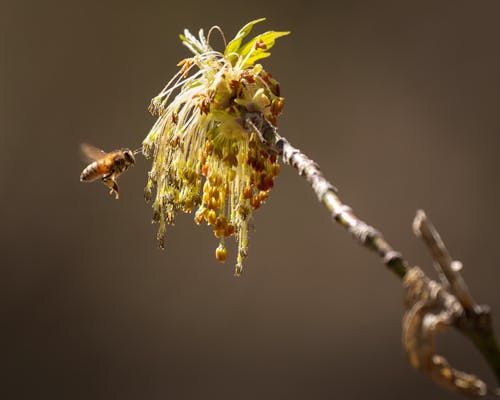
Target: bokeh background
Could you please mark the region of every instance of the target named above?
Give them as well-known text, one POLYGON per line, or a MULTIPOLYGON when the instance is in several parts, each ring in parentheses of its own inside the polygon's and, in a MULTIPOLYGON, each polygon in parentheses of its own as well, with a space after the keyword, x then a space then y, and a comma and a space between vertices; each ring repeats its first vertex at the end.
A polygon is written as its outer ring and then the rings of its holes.
MULTIPOLYGON (((7 1, 3 0, 0 18, 1 68, 0 112, 0 316, 0 399, 290 399, 456 399, 410 367, 401 344, 402 287, 374 255, 358 247, 343 229, 333 224, 307 185, 291 168, 284 167, 267 203, 256 215, 244 277, 233 279, 234 246, 230 246, 227 264, 221 265, 213 258, 217 242, 208 228, 195 227, 191 215, 178 217, 176 226, 169 230, 166 251, 158 251, 149 207, 142 198, 149 162, 143 159, 120 180, 121 200, 114 201, 101 184, 81 185, 79 145, 83 140, 109 150, 119 147, 137 147, 155 120, 147 112, 148 103, 176 70, 176 63, 189 54, 177 38, 185 27, 194 31, 220 24, 229 39, 245 22, 265 15, 269 19, 255 30, 291 30, 293 35, 278 40, 271 57, 262 63, 281 83, 286 105, 279 132, 317 161, 356 213, 383 231, 387 239, 410 260, 431 273, 431 262, 422 244, 410 232, 415 210, 424 208, 440 230, 453 255, 464 262, 466 279, 477 301, 492 305, 496 329, 500 332, 498 236, 500 192, 498 184, 500 112, 500 2, 492 1, 259 1, 7 1)), ((492 383, 492 375, 472 346, 453 331, 440 339, 439 348, 456 366, 478 373, 492 383)), ((219 37, 214 34, 213 46, 222 46, 219 37)))

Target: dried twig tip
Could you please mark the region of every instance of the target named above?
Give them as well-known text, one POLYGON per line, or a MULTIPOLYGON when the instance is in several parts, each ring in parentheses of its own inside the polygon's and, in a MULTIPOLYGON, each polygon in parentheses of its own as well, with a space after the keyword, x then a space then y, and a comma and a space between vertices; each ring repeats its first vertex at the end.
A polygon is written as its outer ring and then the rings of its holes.
POLYGON ((421 237, 420 227, 421 227, 422 222, 426 217, 426 215, 424 211, 422 210, 417 210, 416 215, 414 219, 412 227, 413 229, 414 234, 418 237, 421 237))
POLYGON ((448 292, 438 283, 428 279, 417 266, 409 270, 404 279, 404 285, 406 289, 406 310, 403 320, 403 343, 407 352, 410 362, 414 368, 421 370, 437 383, 451 390, 457 391, 465 395, 478 397, 487 395, 489 391, 486 384, 476 376, 453 368, 444 357, 436 354, 435 348, 436 336, 439 331, 443 331, 456 324, 464 314, 462 306, 453 295, 448 292))
POLYGON ((470 293, 459 271, 464 267, 461 262, 453 259, 450 254, 438 232, 426 215, 423 210, 418 210, 414 220, 413 227, 415 233, 424 243, 428 249, 434 262, 434 265, 444 285, 449 286, 450 290, 457 298, 465 309, 469 312, 473 312, 477 306, 470 293))

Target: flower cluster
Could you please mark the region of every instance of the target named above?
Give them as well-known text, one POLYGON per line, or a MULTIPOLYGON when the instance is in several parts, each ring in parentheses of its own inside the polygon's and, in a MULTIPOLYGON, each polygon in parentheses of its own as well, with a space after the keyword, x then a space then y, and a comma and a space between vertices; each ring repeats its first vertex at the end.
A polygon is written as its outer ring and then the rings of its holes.
POLYGON ((153 162, 144 196, 148 202, 156 191, 153 207, 153 221, 159 224, 158 238, 160 247, 164 247, 166 224, 173 224, 176 211, 191 212, 196 209, 195 222, 199 224, 205 222, 213 228, 214 234, 220 241, 215 253, 217 259, 222 262, 226 260, 225 238, 236 236, 238 241, 238 253, 235 274, 239 276, 248 247, 248 233, 252 212, 260 207, 267 197, 279 172, 279 166, 276 155, 265 148, 256 134, 245 125, 245 115, 258 112, 273 125, 277 125, 277 119, 283 108, 284 100, 280 95, 279 83, 255 61, 270 55, 268 51, 274 44, 275 39, 289 33, 272 31, 259 35, 243 45, 243 39, 248 35, 255 24, 264 19, 251 22, 241 29, 233 40, 228 43, 224 53, 213 50, 201 29, 197 38, 186 30, 180 39, 195 55, 178 63, 180 69, 161 92, 151 101, 150 111, 159 117, 143 142, 143 152, 146 157, 153 157, 153 162))

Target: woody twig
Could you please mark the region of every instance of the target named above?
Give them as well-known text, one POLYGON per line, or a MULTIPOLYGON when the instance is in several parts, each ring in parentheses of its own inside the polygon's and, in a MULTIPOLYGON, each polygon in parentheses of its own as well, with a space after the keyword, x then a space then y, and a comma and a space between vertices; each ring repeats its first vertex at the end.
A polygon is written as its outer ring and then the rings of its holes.
POLYGON ((400 253, 394 250, 384 238, 380 232, 357 217, 349 206, 345 205, 338 196, 338 190, 325 178, 318 165, 312 160, 299 150, 291 145, 288 140, 277 133, 277 129, 264 119, 260 113, 248 113, 246 120, 246 125, 257 133, 261 140, 271 151, 275 151, 281 156, 284 163, 293 167, 309 182, 319 201, 323 203, 329 210, 334 220, 347 229, 358 243, 378 254, 386 266, 401 278, 406 274, 407 264, 400 253))
POLYGON ((462 265, 461 261, 453 260, 442 240, 439 234, 426 215, 423 210, 418 210, 413 225, 414 232, 425 244, 431 254, 437 272, 444 286, 449 288, 449 291, 455 295, 467 313, 478 313, 482 310, 474 301, 466 284, 460 272, 462 265))
POLYGON ((485 305, 478 305, 474 300, 461 274, 462 263, 453 259, 436 229, 423 211, 419 210, 414 220, 413 228, 416 235, 424 242, 430 253, 443 286, 457 299, 463 310, 453 322, 454 327, 467 336, 481 353, 495 374, 498 382, 500 382, 500 351, 493 330, 491 314, 489 307, 485 305))
POLYGON ((435 354, 435 335, 439 331, 452 326, 468 337, 485 358, 500 383, 500 350, 493 332, 489 307, 476 304, 460 273, 461 263, 452 259, 438 233, 422 211, 418 211, 414 224, 415 233, 424 241, 430 251, 440 278, 441 284, 431 280, 417 267, 410 268, 408 263, 399 252, 395 251, 378 230, 366 223, 355 215, 350 207, 342 202, 335 187, 325 178, 318 165, 298 149, 292 146, 287 139, 279 135, 276 128, 265 119, 262 113, 248 113, 242 124, 248 129, 256 133, 269 150, 280 155, 283 162, 295 168, 310 184, 319 201, 323 203, 331 213, 333 219, 349 231, 357 242, 375 252, 389 269, 402 279, 407 292, 406 301, 406 310, 403 322, 403 341, 412 365, 426 373, 435 381, 450 389, 472 396, 499 395, 499 391, 490 390, 483 381, 474 375, 457 370, 450 366, 444 357, 435 354))

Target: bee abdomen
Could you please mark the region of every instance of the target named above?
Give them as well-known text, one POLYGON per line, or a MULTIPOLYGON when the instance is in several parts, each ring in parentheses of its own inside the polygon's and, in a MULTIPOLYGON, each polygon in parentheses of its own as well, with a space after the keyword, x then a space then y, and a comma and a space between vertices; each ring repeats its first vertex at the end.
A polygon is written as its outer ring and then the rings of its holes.
POLYGON ((85 168, 82 172, 80 176, 80 181, 92 181, 98 178, 102 175, 101 169, 98 162, 93 162, 85 168))

